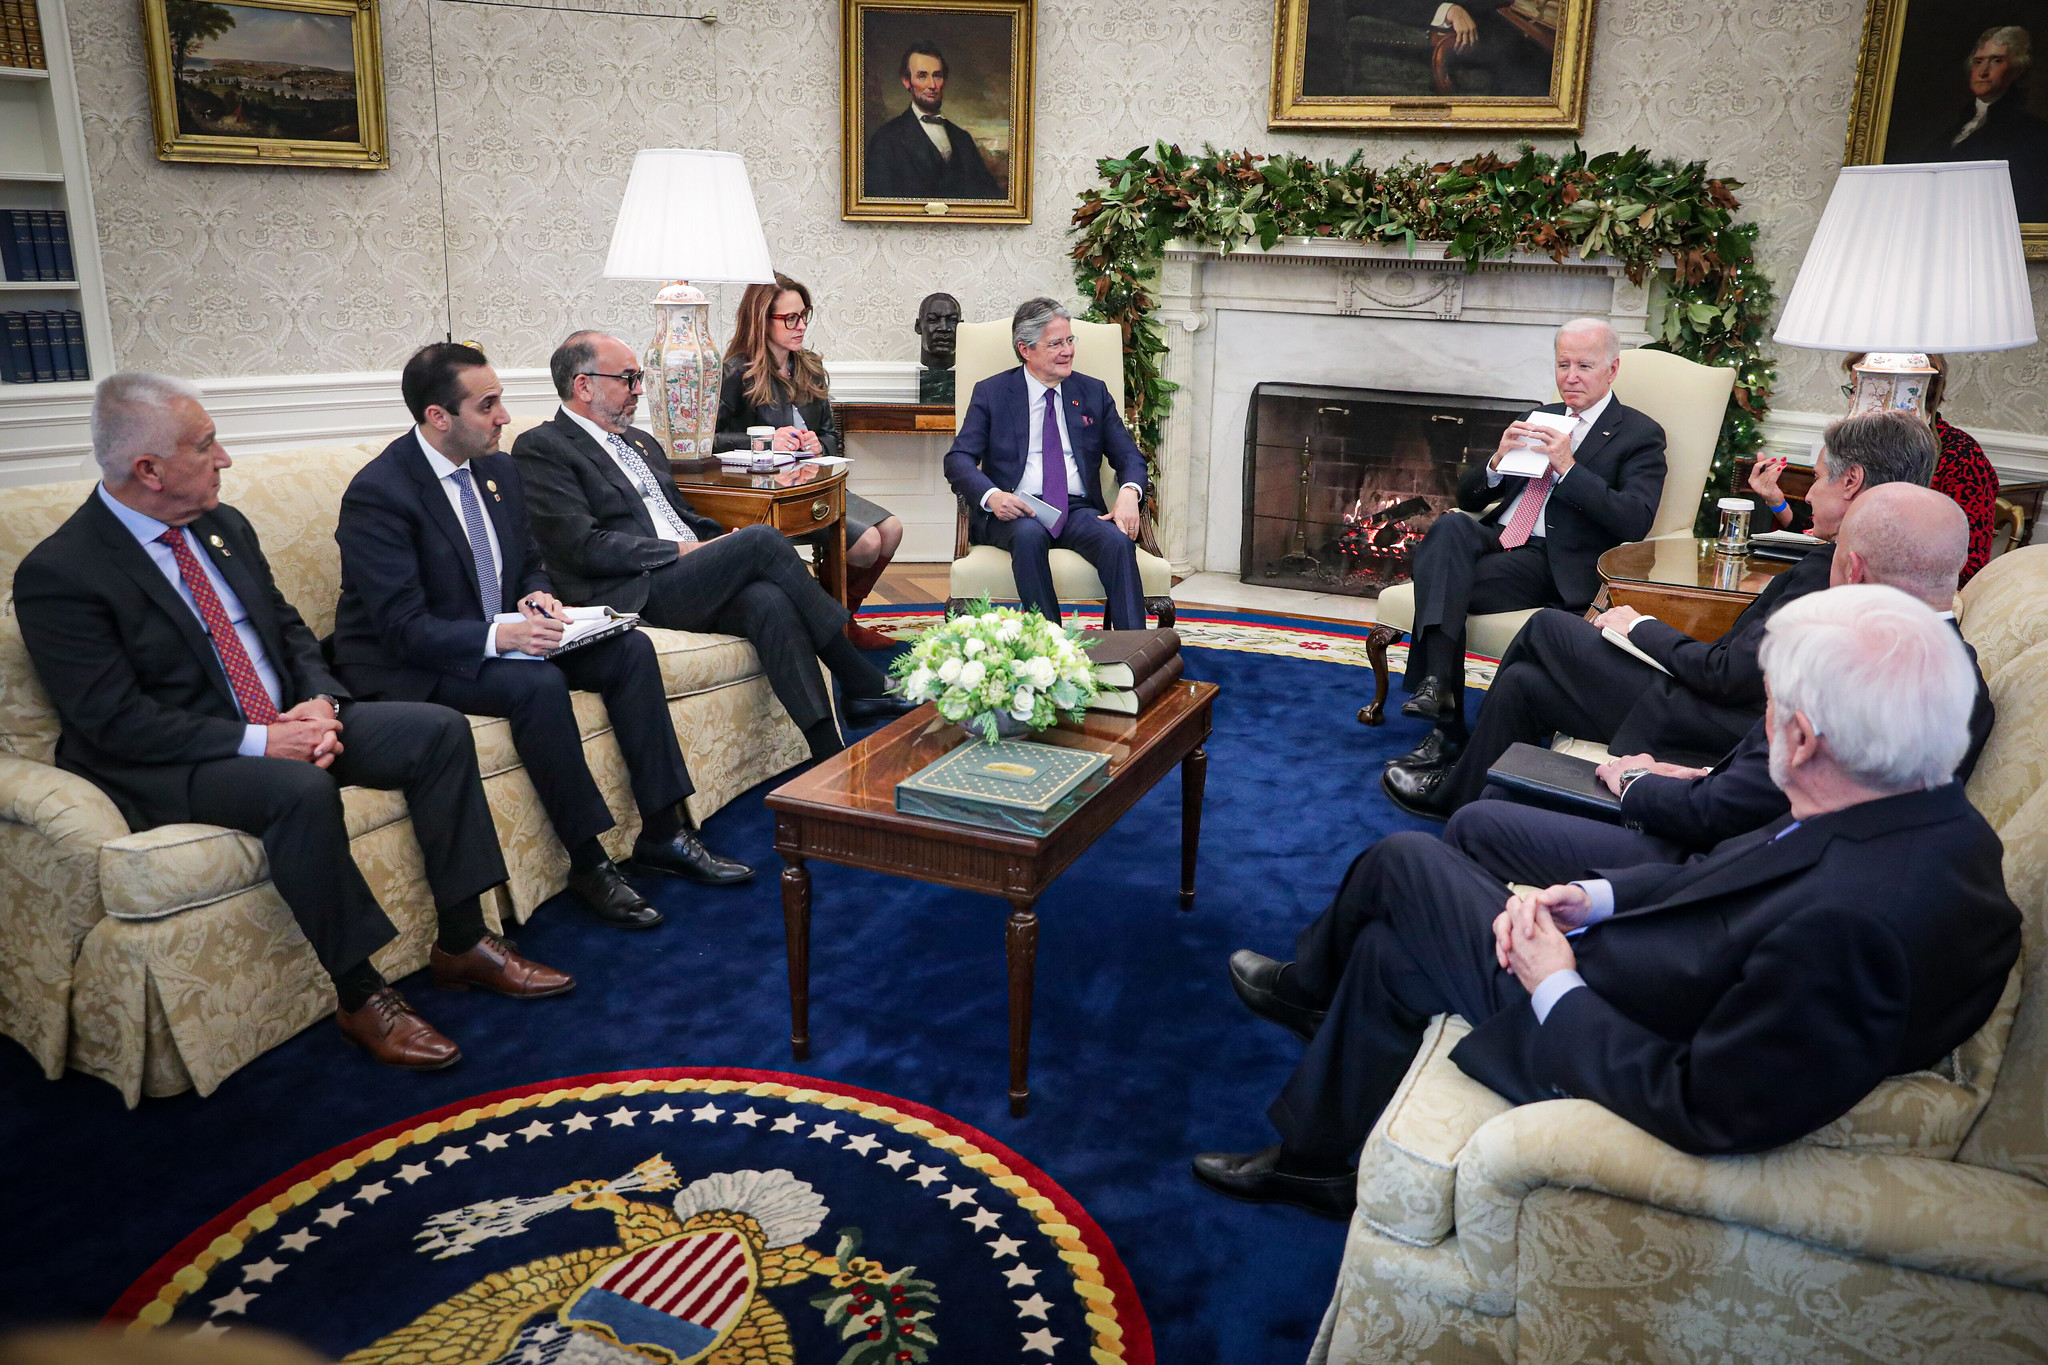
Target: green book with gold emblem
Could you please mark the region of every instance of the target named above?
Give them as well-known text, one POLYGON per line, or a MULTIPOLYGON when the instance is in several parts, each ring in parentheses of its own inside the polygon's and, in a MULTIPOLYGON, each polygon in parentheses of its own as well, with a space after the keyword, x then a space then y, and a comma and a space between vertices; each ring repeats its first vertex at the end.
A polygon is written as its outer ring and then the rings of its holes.
POLYGON ((895 804, 899 812, 956 821, 1003 832, 1040 836, 1050 833, 1109 782, 1108 757, 1099 753, 1019 740, 1002 740, 992 744, 970 740, 896 785, 895 804))

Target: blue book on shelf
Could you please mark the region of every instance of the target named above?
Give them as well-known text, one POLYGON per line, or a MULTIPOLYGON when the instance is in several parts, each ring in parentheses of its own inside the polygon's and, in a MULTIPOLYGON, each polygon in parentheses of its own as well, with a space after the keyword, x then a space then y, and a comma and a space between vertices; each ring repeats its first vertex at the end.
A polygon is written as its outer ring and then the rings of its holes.
POLYGON ((35 260, 31 227, 26 210, 7 210, 0 214, 0 256, 4 256, 6 278, 11 281, 31 282, 40 277, 35 260))
POLYGON ((894 793, 897 811, 955 821, 1003 832, 1039 837, 1051 833, 1109 781, 1108 759, 1105 754, 1027 741, 1003 740, 990 744, 971 739, 899 783, 894 793))
POLYGON ((73 281, 77 278, 69 231, 67 214, 61 210, 52 210, 47 213, 50 221, 50 233, 55 274, 51 278, 61 281, 73 281))
POLYGON ((90 365, 87 353, 81 313, 75 309, 61 313, 71 372, 70 379, 81 381, 90 379, 90 365))
POLYGON ((46 325, 42 312, 31 311, 24 314, 28 332, 28 341, 34 382, 52 382, 56 379, 54 358, 51 351, 46 325))
POLYGON ((33 382, 32 365, 29 356, 25 319, 19 312, 0 313, 0 383, 22 383, 33 382))
POLYGON ((55 266, 54 252, 51 243, 48 211, 32 210, 28 212, 37 273, 34 278, 44 281, 51 281, 57 278, 55 266))

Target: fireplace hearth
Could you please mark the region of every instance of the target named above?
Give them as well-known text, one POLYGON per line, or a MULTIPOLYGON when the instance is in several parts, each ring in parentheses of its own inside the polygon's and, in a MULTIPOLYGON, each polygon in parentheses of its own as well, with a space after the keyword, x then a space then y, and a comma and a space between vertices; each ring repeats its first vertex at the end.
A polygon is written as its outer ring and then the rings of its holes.
POLYGON ((1368 597, 1409 576, 1411 549, 1437 517, 1455 506, 1458 474, 1467 460, 1492 453, 1505 427, 1538 404, 1528 400, 1262 382, 1252 392, 1246 424, 1240 578, 1247 583, 1368 597))

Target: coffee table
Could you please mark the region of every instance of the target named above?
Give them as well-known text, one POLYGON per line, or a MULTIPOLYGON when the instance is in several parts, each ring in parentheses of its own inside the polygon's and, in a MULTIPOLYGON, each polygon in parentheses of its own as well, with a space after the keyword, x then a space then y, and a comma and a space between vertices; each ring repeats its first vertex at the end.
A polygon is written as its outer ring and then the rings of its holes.
POLYGON ((1010 1044, 1010 1108, 1016 1118, 1027 1113, 1029 1044, 1038 926, 1035 904, 1046 888, 1166 774, 1179 765, 1183 786, 1180 909, 1191 910, 1212 708, 1218 687, 1210 682, 1180 681, 1136 718, 1091 712, 1082 724, 1064 723, 1035 737, 1041 742, 1105 753, 1110 759, 1108 784, 1049 835, 1039 838, 895 811, 895 785, 970 738, 960 727, 941 721, 929 702, 787 783, 765 798, 776 819, 776 848, 786 863, 782 876, 792 1021, 791 1044, 794 1059, 809 1057, 810 859, 862 868, 1001 897, 1012 907, 1006 926, 1010 1044))

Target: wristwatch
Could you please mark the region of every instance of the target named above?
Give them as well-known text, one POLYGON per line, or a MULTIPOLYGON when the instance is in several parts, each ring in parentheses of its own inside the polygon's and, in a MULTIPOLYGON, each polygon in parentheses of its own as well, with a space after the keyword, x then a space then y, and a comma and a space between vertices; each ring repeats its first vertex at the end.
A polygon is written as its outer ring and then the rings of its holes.
POLYGON ((1633 767, 1622 771, 1619 780, 1618 798, 1624 797, 1631 784, 1636 780, 1649 774, 1651 769, 1644 767, 1633 767))
POLYGON ((316 694, 317 699, 328 704, 335 720, 339 719, 339 701, 330 694, 316 694))

